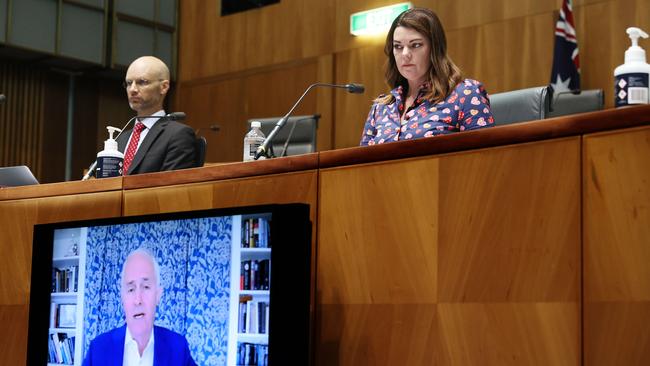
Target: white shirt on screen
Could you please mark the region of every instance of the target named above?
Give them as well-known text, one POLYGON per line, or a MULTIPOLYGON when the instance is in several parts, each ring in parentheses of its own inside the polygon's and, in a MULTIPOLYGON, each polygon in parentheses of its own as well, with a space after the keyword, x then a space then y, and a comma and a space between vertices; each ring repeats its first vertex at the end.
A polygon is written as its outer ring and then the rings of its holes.
POLYGON ((149 341, 144 350, 141 357, 138 350, 138 345, 136 341, 132 336, 127 325, 126 330, 123 360, 123 366, 153 366, 154 356, 154 335, 153 328, 149 340, 149 341))

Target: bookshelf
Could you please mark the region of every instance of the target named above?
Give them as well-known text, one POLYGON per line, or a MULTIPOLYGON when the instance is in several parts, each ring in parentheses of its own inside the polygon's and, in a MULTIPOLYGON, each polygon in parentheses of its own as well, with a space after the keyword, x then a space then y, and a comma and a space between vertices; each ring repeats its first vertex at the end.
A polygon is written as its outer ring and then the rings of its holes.
POLYGON ((267 352, 269 328, 268 324, 270 304, 271 262, 271 251, 270 214, 235 216, 233 224, 231 255, 231 284, 230 307, 239 311, 231 312, 229 326, 228 365, 248 365, 244 360, 254 354, 260 354, 262 359, 267 352))
POLYGON ((83 299, 85 280, 85 252, 87 232, 87 228, 76 228, 59 230, 55 231, 53 248, 52 265, 49 326, 48 337, 48 346, 49 352, 48 365, 73 365, 78 366, 82 364, 81 354, 83 341, 82 337, 83 327, 83 299))

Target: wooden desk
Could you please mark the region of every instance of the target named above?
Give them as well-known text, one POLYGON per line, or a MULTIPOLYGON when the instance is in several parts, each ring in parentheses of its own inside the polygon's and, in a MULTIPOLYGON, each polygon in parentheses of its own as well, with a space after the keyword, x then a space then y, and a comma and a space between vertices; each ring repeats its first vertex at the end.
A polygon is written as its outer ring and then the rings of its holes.
POLYGON ((32 226, 38 223, 270 203, 301 202, 311 204, 315 248, 314 351, 315 365, 397 365, 444 364, 518 365, 533 364, 573 365, 650 364, 650 122, 650 105, 505 126, 486 130, 366 148, 352 148, 260 162, 234 164, 89 182, 75 182, 0 190, 0 252, 0 317, 9 335, 0 342, 0 364, 25 364, 32 226))

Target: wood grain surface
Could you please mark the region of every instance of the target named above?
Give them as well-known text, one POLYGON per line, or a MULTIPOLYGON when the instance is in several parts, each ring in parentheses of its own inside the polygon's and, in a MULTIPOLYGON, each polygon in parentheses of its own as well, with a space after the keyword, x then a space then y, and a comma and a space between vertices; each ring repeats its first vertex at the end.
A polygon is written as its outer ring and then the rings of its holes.
POLYGON ((650 154, 650 127, 646 126, 634 129, 589 135, 584 137, 584 231, 585 361, 590 365, 645 365, 650 363, 650 264, 650 154))
POLYGON ((2 226, 0 233, 0 268, 2 268, 0 279, 0 320, 8 333, 0 345, 0 365, 25 365, 27 342, 29 301, 31 281, 32 246, 33 226, 39 224, 121 216, 121 191, 111 192, 88 193, 50 197, 0 201, 0 222, 2 226))
POLYGON ((321 306, 317 320, 318 338, 316 357, 318 365, 347 365, 370 364, 386 365, 399 364, 399 360, 412 360, 414 364, 481 364, 547 364, 576 365, 580 363, 580 232, 580 137, 562 139, 422 158, 321 170, 320 181, 317 294, 321 306), (430 348, 405 345, 399 336, 403 331, 411 341, 425 339, 430 348), (430 311, 427 317, 412 316, 423 309, 430 311), (355 319, 362 311, 369 314, 355 319))

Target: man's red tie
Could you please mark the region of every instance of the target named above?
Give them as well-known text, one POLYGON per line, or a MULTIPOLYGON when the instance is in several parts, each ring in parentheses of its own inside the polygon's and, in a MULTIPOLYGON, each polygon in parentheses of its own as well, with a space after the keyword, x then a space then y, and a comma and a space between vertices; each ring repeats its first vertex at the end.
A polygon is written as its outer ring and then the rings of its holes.
POLYGON ((123 168, 123 175, 127 176, 127 172, 132 162, 137 150, 140 137, 141 133, 146 126, 142 122, 137 122, 133 130, 132 136, 125 154, 123 168))

